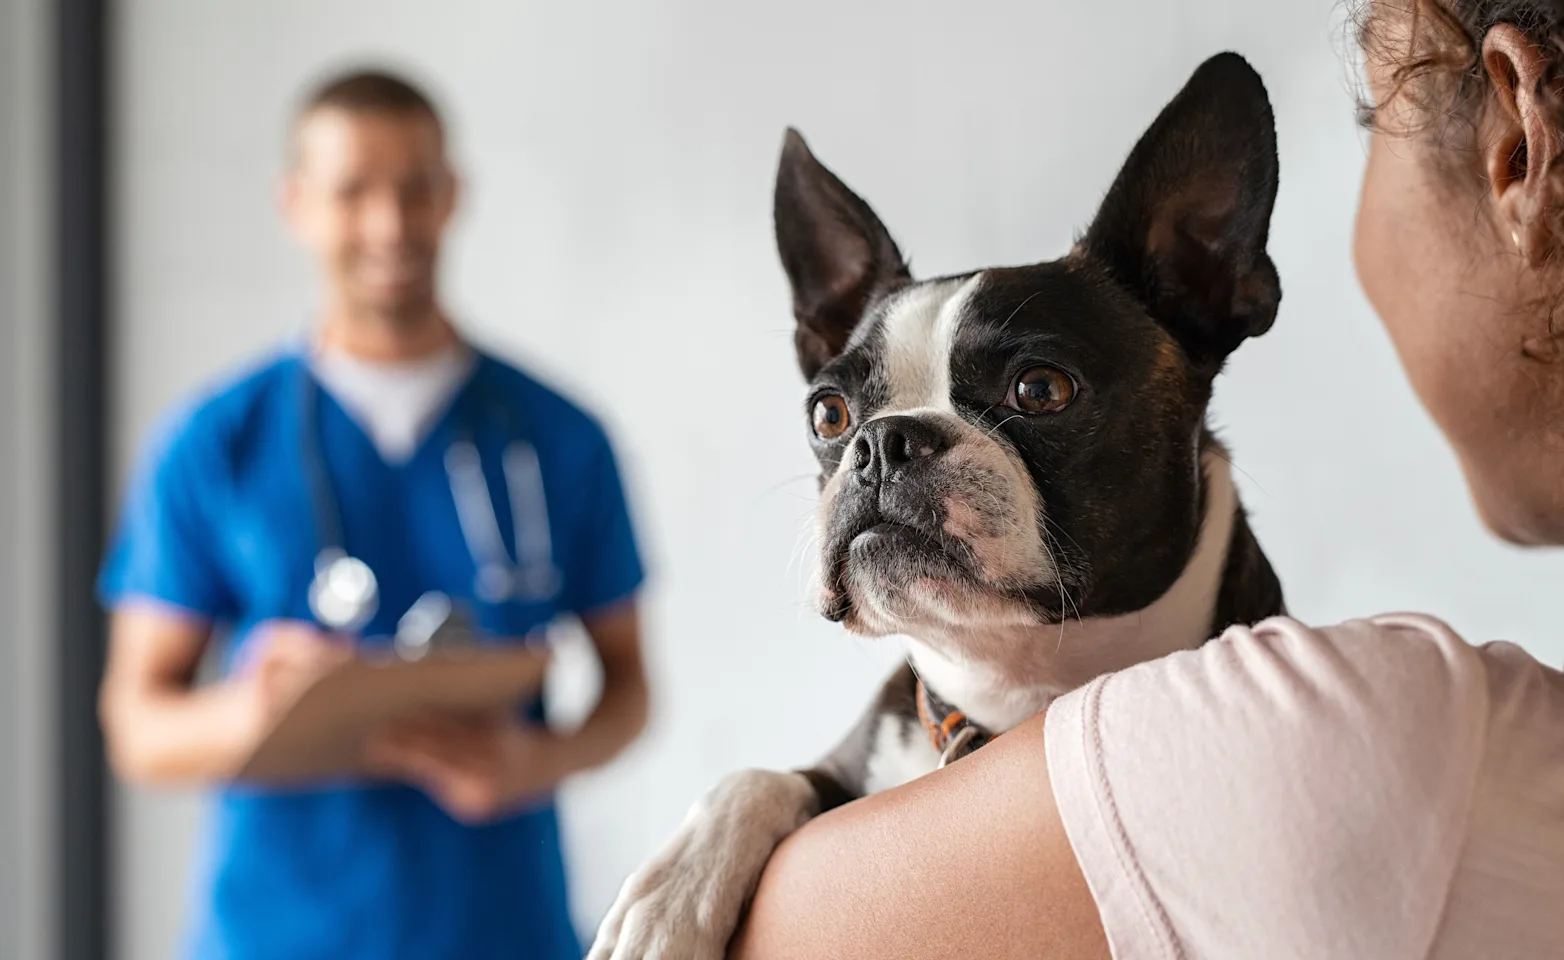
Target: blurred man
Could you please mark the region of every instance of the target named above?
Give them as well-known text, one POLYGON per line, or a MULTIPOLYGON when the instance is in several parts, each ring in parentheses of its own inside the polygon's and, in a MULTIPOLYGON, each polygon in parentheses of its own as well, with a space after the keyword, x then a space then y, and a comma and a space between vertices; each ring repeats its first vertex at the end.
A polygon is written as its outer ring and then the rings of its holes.
POLYGON ((437 297, 437 259, 458 196, 439 115, 427 97, 396 76, 365 72, 335 79, 310 96, 297 118, 281 206, 295 234, 317 259, 325 287, 319 322, 309 343, 283 349, 198 399, 167 421, 134 478, 100 586, 113 626, 101 708, 112 761, 121 776, 145 783, 214 783, 218 792, 188 956, 233 958, 579 958, 582 950, 570 923, 552 790, 563 777, 611 759, 639 733, 648 711, 636 605, 642 570, 611 447, 596 422, 529 376, 464 342, 437 297), (303 792, 268 791, 228 784, 292 694, 362 644, 386 643, 409 608, 430 597, 450 598, 469 611, 485 635, 520 641, 565 614, 582 620, 604 663, 601 703, 577 733, 556 736, 541 725, 541 709, 480 722, 452 717, 419 717, 382 734, 359 767, 325 788, 303 792), (228 636, 225 680, 197 688, 191 679, 216 626, 228 636))

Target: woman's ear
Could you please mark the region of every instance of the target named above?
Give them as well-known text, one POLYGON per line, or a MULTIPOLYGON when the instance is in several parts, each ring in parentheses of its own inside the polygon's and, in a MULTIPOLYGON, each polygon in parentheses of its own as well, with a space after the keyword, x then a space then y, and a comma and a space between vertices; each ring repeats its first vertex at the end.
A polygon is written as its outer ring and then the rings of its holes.
POLYGON ((1487 31, 1482 48, 1483 64, 1491 82, 1497 109, 1493 116, 1497 129, 1483 146, 1483 159, 1502 229, 1507 231, 1519 255, 1532 264, 1548 256, 1555 238, 1553 220, 1557 201, 1551 178, 1553 164, 1558 157, 1559 131, 1549 102, 1542 99, 1546 63, 1542 50, 1513 25, 1499 24, 1487 31))

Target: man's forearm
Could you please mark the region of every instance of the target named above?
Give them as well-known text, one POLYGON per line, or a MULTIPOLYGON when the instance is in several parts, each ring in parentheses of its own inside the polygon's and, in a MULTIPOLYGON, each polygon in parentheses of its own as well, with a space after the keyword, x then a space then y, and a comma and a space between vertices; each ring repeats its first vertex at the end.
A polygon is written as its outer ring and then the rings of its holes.
POLYGON ((109 758, 116 773, 125 780, 148 783, 195 784, 233 777, 244 760, 244 750, 232 698, 237 694, 226 683, 196 690, 169 690, 105 697, 102 718, 109 758))
POLYGON ((649 711, 649 691, 644 673, 638 669, 617 674, 609 673, 605 675, 603 691, 598 705, 579 729, 565 738, 564 744, 571 754, 571 768, 576 771, 590 769, 608 762, 635 740, 645 727, 649 711))
POLYGON ((640 616, 636 602, 632 599, 585 618, 584 622, 603 667, 603 689, 598 705, 578 731, 564 739, 561 744, 567 760, 567 774, 599 766, 611 760, 635 739, 645 727, 649 712, 649 691, 641 650, 640 616))

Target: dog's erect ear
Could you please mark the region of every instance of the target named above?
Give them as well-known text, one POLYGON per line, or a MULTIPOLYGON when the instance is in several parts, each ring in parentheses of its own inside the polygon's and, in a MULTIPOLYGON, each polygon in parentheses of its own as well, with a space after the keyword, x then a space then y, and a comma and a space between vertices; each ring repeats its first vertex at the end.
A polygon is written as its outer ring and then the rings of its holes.
POLYGON ((780 256, 792 287, 798 360, 806 378, 811 378, 829 361, 840 354, 874 294, 910 277, 896 244, 871 208, 814 157, 799 132, 788 128, 778 169, 774 199, 775 230, 780 256))
POLYGON ((1281 296, 1278 274, 1266 251, 1269 222, 1277 190, 1278 165, 1273 115, 1262 79, 1242 57, 1228 52, 1206 61, 1162 112, 1131 153, 1082 242, 1083 252, 1107 266, 1117 280, 1133 290, 1153 317, 1165 326, 1197 363, 1219 365, 1245 338, 1262 334, 1273 324, 1281 296))

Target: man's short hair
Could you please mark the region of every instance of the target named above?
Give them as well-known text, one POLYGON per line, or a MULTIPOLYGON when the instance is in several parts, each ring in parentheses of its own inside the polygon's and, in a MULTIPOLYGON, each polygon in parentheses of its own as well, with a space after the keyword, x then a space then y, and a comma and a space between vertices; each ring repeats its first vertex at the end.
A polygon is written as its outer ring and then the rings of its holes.
POLYGON ((318 111, 332 109, 352 113, 389 113, 427 116, 444 137, 444 122, 431 97, 411 81, 388 71, 376 69, 359 69, 335 75, 318 85, 302 102, 295 116, 294 130, 307 118, 318 111))

